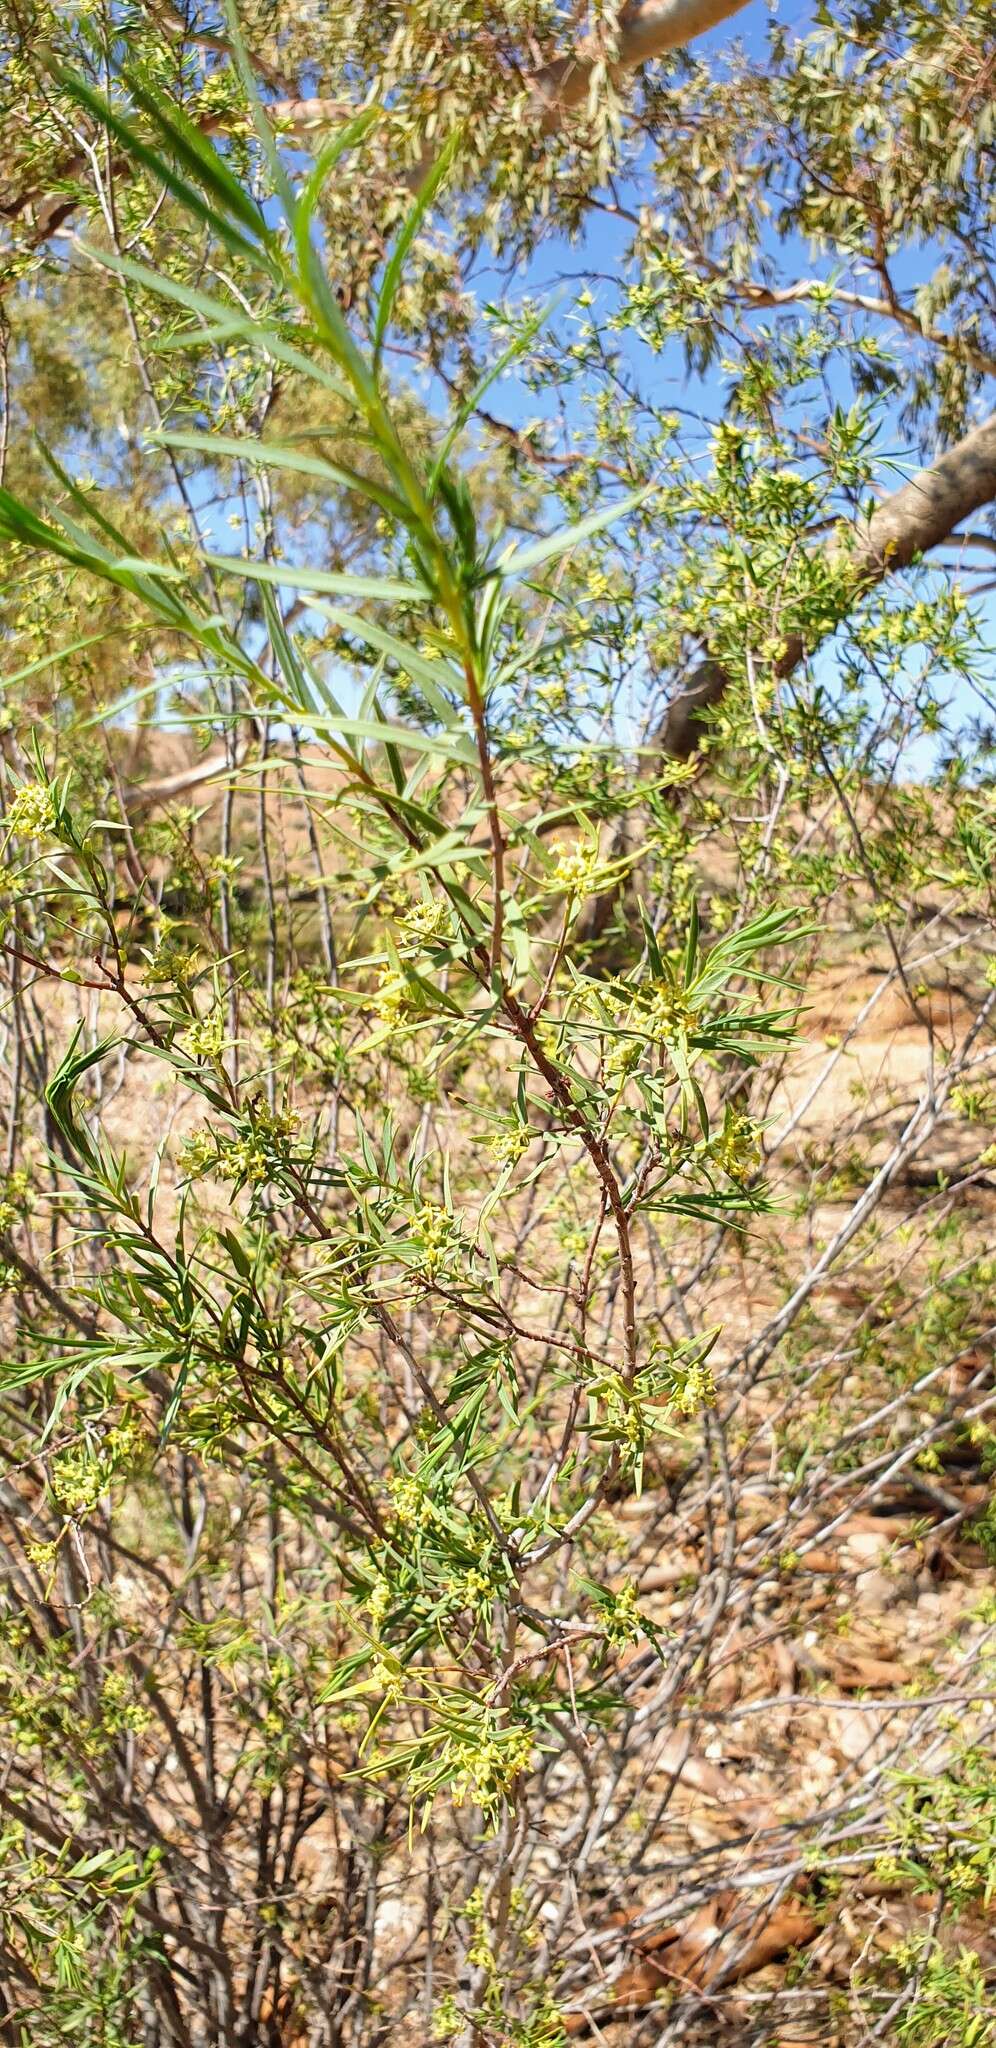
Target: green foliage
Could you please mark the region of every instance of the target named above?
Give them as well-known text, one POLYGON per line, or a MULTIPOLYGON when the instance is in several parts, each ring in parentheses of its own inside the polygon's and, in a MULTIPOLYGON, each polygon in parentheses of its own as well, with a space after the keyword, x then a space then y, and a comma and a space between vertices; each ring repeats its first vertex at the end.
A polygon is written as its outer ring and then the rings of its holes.
MULTIPOLYGON (((223 982, 212 960, 178 975, 170 950, 150 952, 141 996, 129 980, 95 828, 74 821, 65 781, 22 785, 7 816, 10 834, 55 845, 43 854, 77 922, 106 932, 96 980, 126 1004, 135 1036, 201 1101, 207 1118, 182 1157, 187 1189, 211 1176, 248 1200, 225 1231, 204 1227, 183 1195, 172 1240, 158 1230, 155 1179, 144 1203, 131 1188, 127 1162, 87 1127, 79 1089, 113 1046, 72 1044, 45 1093, 80 1206, 79 1230, 114 1254, 87 1297, 114 1331, 40 1354, 17 1377, 57 1378, 51 1431, 70 1400, 86 1403, 101 1446, 97 1463, 59 1477, 71 1518, 93 1506, 117 1470, 115 1402, 159 1405, 158 1439, 212 1456, 234 1440, 251 1459, 254 1427, 286 1452, 285 1489, 322 1454, 328 1505, 343 1531, 362 1647, 333 1668, 320 1699, 369 1701, 362 1768, 404 1776, 420 1813, 444 1786, 494 1825, 563 1706, 559 1621, 538 1611, 527 1582, 621 1471, 639 1481, 649 1440, 711 1396, 702 1350, 669 1349, 643 1364, 634 1314, 632 1232, 640 1209, 729 1220, 764 1203, 754 1127, 728 1108, 715 1135, 696 1067, 753 1058, 789 1033, 791 1010, 758 1010, 728 985, 769 977, 768 950, 802 936, 790 912, 768 913, 702 951, 695 919, 679 957, 662 954, 649 920, 642 965, 611 987, 577 972, 541 930, 549 890, 579 885, 570 863, 551 867, 529 827, 505 809, 489 720, 521 658, 515 583, 554 567, 644 500, 643 490, 522 548, 479 534, 466 486, 442 447, 427 479, 396 428, 378 357, 401 267, 387 264, 370 359, 348 333, 309 231, 316 181, 290 207, 286 243, 234 191, 226 165, 147 94, 142 108, 186 166, 182 179, 145 143, 140 161, 275 289, 282 310, 268 323, 110 253, 98 259, 213 325, 228 346, 284 360, 276 335, 296 302, 294 363, 326 391, 349 392, 357 442, 375 450, 387 487, 350 469, 348 487, 370 496, 387 520, 386 574, 364 577, 205 554, 202 567, 137 557, 99 509, 59 471, 72 503, 105 537, 63 514, 46 523, 5 492, 0 513, 10 541, 122 586, 191 648, 210 690, 249 690, 249 715, 280 713, 322 740, 343 770, 341 803, 377 848, 370 887, 404 906, 381 951, 361 954, 336 994, 361 1020, 351 1056, 357 1073, 387 1037, 409 1044, 427 1083, 475 1039, 508 1047, 522 1134, 483 1205, 456 1193, 448 1155, 403 1163, 389 1118, 379 1137, 358 1115, 355 1144, 325 1163, 319 1120, 306 1136, 275 1094, 279 1052, 240 1088, 223 982), (577 1147, 611 1217, 626 1314, 621 1356, 610 1364, 572 1337, 550 1384, 584 1391, 595 1458, 582 1473, 570 1435, 546 1483, 530 1495, 515 1451, 522 1395, 510 1354, 480 1337, 503 1313, 494 1218, 513 1191, 538 1113, 547 1129, 527 1184, 555 1166, 564 1143, 577 1147), (378 1328, 414 1378, 421 1455, 400 1448, 373 1485, 355 1463, 368 1387, 347 1372, 350 1340, 378 1328), (381 656, 356 715, 347 714, 267 587, 303 590, 312 609, 381 656), (411 1281, 447 1302, 457 1369, 437 1392, 394 1320, 399 1287, 411 1281), (269 655, 251 653, 216 608, 204 578, 219 575, 259 586, 269 655), (390 723, 379 693, 399 670, 423 695, 423 731, 390 723), (510 1618, 528 1604, 534 1651, 502 1665, 510 1618), (394 608, 395 620, 324 607, 322 593, 394 608), (606 1142, 613 1119, 640 1172, 619 1172, 606 1142), (455 770, 471 780, 459 826, 447 814, 455 770), (447 1675, 468 1662, 484 1697, 447 1675), (383 1746, 388 1726, 421 1730, 383 1746), (539 856, 538 889, 524 857, 539 856)), ((188 434, 158 437, 193 452, 255 459, 252 443, 188 434)), ((345 473, 309 455, 265 444, 258 458, 334 481, 345 473)), ((624 1640, 605 1609, 586 1634, 624 1640)), ((423 197, 398 240, 403 255, 427 203, 423 197)), ((61 84, 94 111, 90 91, 63 73, 61 84)), ((133 147, 133 130, 115 117, 114 135, 133 147)))
POLYGON ((964 1946, 952 1957, 935 1948, 925 1951, 912 1944, 898 1958, 915 1974, 915 1992, 898 2021, 897 2039, 916 2048, 988 2048, 996 2036, 996 2028, 986 2009, 989 1995, 985 1970, 977 1953, 964 1946))
MULTIPOLYGON (((976 75, 982 10, 847 10, 762 66, 676 60, 642 82, 657 182, 616 280, 566 301, 476 302, 468 251, 491 237, 509 265, 566 225, 617 151, 612 17, 596 15, 597 91, 559 135, 538 135, 523 64, 561 51, 567 17, 546 7, 399 11, 243 8, 262 94, 235 23, 34 8, 41 72, 14 31, 6 92, 46 111, 15 134, 16 170, 62 192, 87 225, 71 264, 48 267, 20 208, 4 488, 2 938, 9 982, 8 1145, 0 1202, 4 1406, 14 1564, 5 1583, 3 1920, 18 2044, 384 2039, 401 2020, 462 2048, 558 2048, 614 1958, 593 1918, 667 1879, 708 1901, 728 1846, 670 1839, 673 1774, 653 1745, 698 1734, 741 1631, 770 1640, 763 1601, 800 1581, 820 1518, 836 1530, 842 1494, 919 1477, 944 1502, 956 1454, 987 1469, 992 1258, 945 1208, 961 1184, 936 1170, 916 1226, 884 1216, 883 1152, 935 1118, 974 1148, 962 1177, 988 1173, 993 814, 987 734, 963 716, 964 693, 986 691, 983 622, 925 567, 873 597, 855 575, 844 532, 889 473, 898 376, 903 417, 961 426, 987 345, 987 300, 968 256, 989 114, 976 75), (868 954, 920 1013, 950 952, 975 1005, 971 1027, 930 1026, 930 1090, 921 1101, 859 1077, 824 1146, 809 1137, 789 1063, 821 970, 868 954), (753 272, 778 179, 778 235, 864 258, 870 229, 885 308, 875 329, 835 269, 783 303, 753 272), (690 763, 661 756, 656 694, 705 649, 728 679, 690 763), (901 372, 881 333, 914 334, 887 271, 901 239, 931 227, 956 267, 917 299, 917 369, 901 372), (272 104, 294 67, 344 115, 305 165, 272 104), (674 342, 726 379, 722 418, 672 410, 657 364, 674 342), (397 1897, 426 1901, 399 1961, 374 1961, 397 1897), (858 1300, 845 1326, 827 1284, 844 1250, 858 1300), (940 748, 939 789, 906 779, 910 748, 940 748), (663 1562, 668 1604, 643 1583, 663 1562)), ((890 1881, 961 1919, 992 1891, 992 1759, 975 1746, 933 1774, 840 1792, 863 1862, 885 1845, 890 1881)), ((909 1988, 896 2038, 971 2043, 985 1963, 917 1936, 888 1965, 909 1988)), ((780 1813, 761 1833, 770 1885, 836 1823, 780 1813)), ((676 1971, 660 2020, 684 2039, 721 1998, 676 1971)), ((833 1015, 818 1061, 846 1061, 851 1025, 833 1015)))
POLYGON ((896 1861, 905 1876, 917 1886, 929 1890, 940 1886, 954 1909, 976 1899, 988 1906, 996 1889, 996 1765, 988 1747, 963 1748, 939 1773, 928 1778, 918 1772, 905 1773, 897 1782, 898 1795, 893 1814, 896 1861))

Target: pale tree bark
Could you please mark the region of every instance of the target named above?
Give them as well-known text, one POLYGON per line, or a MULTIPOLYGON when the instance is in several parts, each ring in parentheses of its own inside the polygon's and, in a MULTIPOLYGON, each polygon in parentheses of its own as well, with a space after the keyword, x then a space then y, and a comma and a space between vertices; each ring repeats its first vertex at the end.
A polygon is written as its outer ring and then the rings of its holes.
MULTIPOLYGON (((888 497, 861 526, 829 543, 831 555, 848 559, 853 572, 854 600, 894 571, 907 567, 916 558, 950 539, 965 519, 996 499, 996 413, 888 497)), ((706 655, 670 704, 657 736, 666 756, 686 760, 696 751, 704 734, 703 717, 721 701, 729 682, 728 672, 718 660, 706 655)), ((797 635, 790 636, 775 669, 779 679, 786 679, 814 648, 797 635)))
MULTIPOLYGON (((627 6, 620 15, 617 48, 609 71, 618 79, 664 53, 684 46, 744 9, 750 0, 645 0, 645 4, 627 6)), ((585 38, 575 51, 542 67, 529 82, 529 96, 540 111, 545 132, 555 132, 568 112, 586 101, 600 54, 592 39, 585 38)))
MULTIPOLYGON (((753 0, 645 0, 642 5, 635 0, 620 15, 616 48, 609 68, 612 75, 621 79, 655 58, 686 45, 743 10, 753 0)), ((585 102, 602 52, 595 37, 582 37, 575 49, 541 66, 524 80, 525 91, 546 132, 554 132, 568 112, 585 102)), ((350 111, 341 100, 318 96, 274 97, 268 104, 269 117, 291 138, 299 139, 343 120, 350 111)))
MULTIPOLYGON (((950 540, 968 517, 996 499, 996 413, 880 503, 868 520, 828 544, 831 554, 847 560, 852 573, 853 602, 892 573, 909 566, 915 558, 950 540)), ((665 759, 688 761, 707 736, 709 714, 721 701, 732 678, 723 663, 707 653, 671 701, 654 737, 665 759)), ((608 930, 625 883, 589 897, 575 925, 575 934, 582 942, 594 943, 608 930)), ((798 635, 789 636, 774 671, 784 681, 817 646, 798 635)), ((607 861, 624 859, 630 847, 630 821, 625 818, 604 834, 603 853, 607 861)))

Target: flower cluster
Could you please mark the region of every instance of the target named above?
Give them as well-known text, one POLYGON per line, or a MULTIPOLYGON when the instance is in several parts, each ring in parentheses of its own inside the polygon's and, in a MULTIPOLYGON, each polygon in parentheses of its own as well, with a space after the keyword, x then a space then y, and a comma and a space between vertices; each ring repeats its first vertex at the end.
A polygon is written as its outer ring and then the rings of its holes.
POLYGON ((465 1756, 452 1781, 453 1802, 458 1808, 470 1802, 479 1807, 490 1825, 496 1825, 501 1806, 515 1782, 529 1768, 533 1750, 533 1739, 529 1730, 516 1725, 502 1727, 495 1716, 487 1716, 485 1729, 472 1747, 468 1744, 465 1756))
POLYGON ((195 1056, 212 1061, 219 1059, 226 1043, 226 1020, 225 1005, 217 999, 206 1012, 192 1023, 187 1034, 189 1049, 195 1056))
POLYGON ((403 936, 412 946, 419 949, 434 942, 448 938, 451 934, 452 922, 448 905, 442 899, 430 900, 421 899, 404 911, 400 919, 400 928, 403 936))
POLYGON ((23 784, 17 791, 8 810, 6 821, 9 833, 27 838, 39 837, 54 830, 56 822, 56 811, 53 791, 46 784, 23 784))
POLYGON ((420 1253, 419 1264, 427 1278, 434 1279, 443 1268, 449 1254, 459 1242, 459 1229, 454 1220, 445 1209, 427 1201, 416 1212, 412 1220, 411 1236, 420 1253))
POLYGON ((0 1185, 0 1233, 9 1232, 26 1213, 29 1201, 29 1177, 24 1169, 14 1169, 0 1185))
POLYGON ((432 1499, 414 1478, 406 1474, 391 1475, 388 1485, 397 1521, 402 1529, 422 1530, 428 1527, 436 1520, 438 1511, 432 1499))
POLYGON ((533 1133, 528 1125, 517 1123, 494 1132, 488 1139, 488 1147, 493 1158, 499 1166, 513 1165, 524 1155, 532 1141, 533 1133))
POLYGON ((138 1417, 125 1415, 121 1421, 99 1435, 85 1434, 53 1457, 51 1471, 53 1490, 61 1509, 74 1520, 91 1515, 116 1476, 133 1472, 144 1463, 150 1453, 148 1440, 138 1417))
POLYGON ((690 1417, 716 1405, 716 1387, 713 1372, 708 1360, 711 1343, 705 1348, 690 1350, 655 1343, 652 1347, 648 1372, 652 1373, 666 1402, 683 1417, 690 1417))
POLYGON ((757 1175, 761 1165, 761 1152, 758 1128, 753 1119, 735 1110, 728 1105, 725 1111, 723 1126, 720 1132, 709 1140, 706 1149, 709 1158, 737 1186, 744 1187, 757 1175))
POLYGON ((554 864, 550 878, 551 887, 556 890, 562 890, 572 897, 584 896, 592 891, 595 886, 600 867, 598 844, 569 853, 562 853, 554 864))

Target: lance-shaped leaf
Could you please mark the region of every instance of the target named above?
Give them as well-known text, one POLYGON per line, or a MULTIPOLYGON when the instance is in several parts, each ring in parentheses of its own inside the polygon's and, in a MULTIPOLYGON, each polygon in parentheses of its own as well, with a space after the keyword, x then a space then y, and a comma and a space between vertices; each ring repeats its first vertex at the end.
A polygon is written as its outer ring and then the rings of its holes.
POLYGON ((115 1050, 120 1041, 114 1037, 80 1049, 84 1027, 80 1022, 61 1063, 45 1090, 45 1099, 56 1127, 71 1151, 77 1154, 91 1169, 96 1165, 98 1157, 89 1133, 80 1120, 76 1102, 76 1093, 83 1076, 115 1050))
POLYGON ((560 559, 575 547, 629 514, 646 500, 654 486, 647 485, 608 505, 600 507, 569 527, 532 542, 503 557, 487 571, 488 578, 497 577, 507 581, 525 575, 546 564, 560 559))
POLYGON ((462 139, 462 131, 458 129, 449 138, 437 156, 421 187, 420 191, 399 232, 387 263, 378 298, 374 334, 374 362, 379 365, 391 316, 403 273, 404 264, 416 235, 451 167, 462 139))
MULTIPOLYGON (((230 252, 279 281, 282 274, 274 237, 257 207, 223 164, 216 174, 209 169, 162 103, 143 88, 142 97, 161 134, 204 189, 192 184, 167 157, 149 145, 135 127, 77 73, 53 63, 52 70, 60 86, 104 128, 138 162, 171 193, 184 210, 207 225, 230 252), (205 193, 211 192, 218 203, 214 205, 205 193)), ((216 164, 219 154, 205 145, 216 164)))
POLYGON ((456 412, 432 466, 428 482, 428 496, 432 497, 461 431, 473 415, 488 390, 511 364, 523 353, 563 299, 563 290, 554 294, 481 376, 456 412))
POLYGON ((321 603, 314 608, 344 631, 352 633, 392 661, 418 685, 432 714, 450 731, 462 730, 458 716, 439 685, 445 684, 459 696, 464 694, 462 677, 443 659, 431 660, 376 622, 321 603))
POLYGON ((430 594, 426 585, 391 578, 322 571, 305 566, 247 561, 238 557, 204 554, 205 564, 221 573, 233 575, 242 579, 300 590, 365 599, 377 599, 390 603, 406 601, 424 603, 430 594))
POLYGON ((260 442, 251 438, 190 430, 173 432, 163 430, 149 435, 150 445, 160 444, 182 452, 201 454, 210 462, 230 459, 269 469, 308 476, 327 486, 336 485, 364 496, 395 520, 407 525, 409 513, 405 502, 383 485, 346 465, 340 464, 285 443, 260 442))
POLYGON ((331 171, 342 155, 362 141, 371 128, 381 116, 382 110, 378 104, 373 104, 345 123, 326 139, 301 190, 296 209, 294 226, 296 235, 310 235, 314 214, 331 171))
POLYGON ((88 259, 200 318, 205 325, 178 337, 165 337, 156 347, 191 346, 211 339, 242 342, 250 351, 278 362, 349 403, 353 400, 347 385, 322 362, 314 360, 288 340, 271 320, 257 319, 249 313, 184 282, 180 282, 129 257, 82 242, 80 247, 88 259))

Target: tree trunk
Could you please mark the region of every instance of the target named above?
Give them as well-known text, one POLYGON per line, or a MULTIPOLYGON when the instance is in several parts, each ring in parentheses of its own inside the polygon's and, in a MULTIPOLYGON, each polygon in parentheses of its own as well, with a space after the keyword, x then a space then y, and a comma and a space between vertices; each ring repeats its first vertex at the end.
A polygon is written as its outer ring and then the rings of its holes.
MULTIPOLYGON (((890 572, 909 566, 913 559, 951 538, 959 525, 977 509, 996 500, 996 413, 886 499, 865 522, 843 541, 839 538, 828 544, 832 557, 847 556, 853 568, 855 597, 885 578, 890 572)), ((673 698, 656 736, 668 758, 688 760, 703 738, 702 717, 721 700, 730 679, 718 660, 707 655, 695 668, 683 689, 673 698)), ((814 648, 797 635, 791 637, 775 667, 778 678, 785 679, 814 648)))

